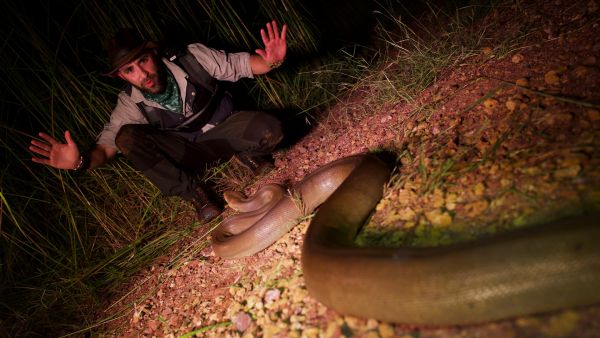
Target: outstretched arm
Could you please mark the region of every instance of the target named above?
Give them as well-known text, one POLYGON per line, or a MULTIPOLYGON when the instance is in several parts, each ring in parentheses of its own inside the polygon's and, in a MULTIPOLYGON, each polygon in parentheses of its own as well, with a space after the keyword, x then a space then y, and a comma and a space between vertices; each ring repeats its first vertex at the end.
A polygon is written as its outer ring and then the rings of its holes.
POLYGON ((285 58, 287 46, 286 41, 287 24, 284 24, 280 34, 276 21, 275 20, 266 24, 266 30, 261 28, 261 35, 264 45, 264 49, 257 49, 255 55, 251 55, 250 62, 253 74, 256 75, 264 74, 277 67, 282 63, 285 58))
MULTIPOLYGON (((79 168, 83 158, 79 150, 77 145, 73 140, 69 131, 65 131, 65 137, 66 143, 62 143, 51 136, 44 133, 39 133, 40 138, 44 141, 32 140, 29 149, 40 156, 31 158, 33 162, 51 166, 60 169, 68 169, 73 170, 79 168)), ((90 169, 103 165, 114 157, 118 150, 104 145, 96 145, 86 156, 86 167, 90 169)))

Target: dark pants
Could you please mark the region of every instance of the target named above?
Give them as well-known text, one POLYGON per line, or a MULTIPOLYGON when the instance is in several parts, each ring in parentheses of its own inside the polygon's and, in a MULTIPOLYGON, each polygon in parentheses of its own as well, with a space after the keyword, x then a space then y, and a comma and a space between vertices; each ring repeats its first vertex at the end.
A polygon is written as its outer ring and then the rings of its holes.
POLYGON ((199 135, 160 130, 150 125, 142 124, 132 124, 124 125, 119 131, 116 138, 117 147, 128 159, 139 170, 167 196, 179 196, 188 200, 193 198, 196 185, 196 177, 212 165, 221 160, 229 160, 232 155, 239 153, 246 153, 257 156, 270 154, 283 137, 281 123, 277 118, 262 112, 241 111, 233 115, 223 122, 207 132, 199 135))

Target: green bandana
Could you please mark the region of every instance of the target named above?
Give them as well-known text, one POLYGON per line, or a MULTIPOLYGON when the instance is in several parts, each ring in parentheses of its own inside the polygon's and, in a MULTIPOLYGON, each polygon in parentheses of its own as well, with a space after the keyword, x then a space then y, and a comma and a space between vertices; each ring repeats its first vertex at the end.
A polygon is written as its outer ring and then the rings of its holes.
POLYGON ((178 113, 182 113, 182 104, 180 98, 179 89, 174 77, 171 72, 167 69, 167 84, 165 89, 163 93, 157 94, 153 94, 142 92, 143 96, 147 99, 153 101, 170 110, 178 113))

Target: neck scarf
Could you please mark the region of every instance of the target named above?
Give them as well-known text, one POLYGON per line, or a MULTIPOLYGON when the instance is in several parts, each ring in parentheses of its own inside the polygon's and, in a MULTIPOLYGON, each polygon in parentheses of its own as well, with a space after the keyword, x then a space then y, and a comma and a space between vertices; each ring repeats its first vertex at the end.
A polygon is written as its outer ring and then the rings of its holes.
POLYGON ((144 97, 149 100, 153 101, 173 112, 182 113, 182 103, 180 98, 179 89, 175 79, 171 72, 167 68, 167 82, 165 90, 161 93, 157 94, 154 94, 142 92, 144 97))

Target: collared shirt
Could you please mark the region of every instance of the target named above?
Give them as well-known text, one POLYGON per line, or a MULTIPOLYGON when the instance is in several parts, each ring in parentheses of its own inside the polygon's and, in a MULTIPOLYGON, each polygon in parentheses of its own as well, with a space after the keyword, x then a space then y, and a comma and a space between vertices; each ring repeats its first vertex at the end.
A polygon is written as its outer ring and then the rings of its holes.
MULTIPOLYGON (((198 43, 188 45, 188 50, 198 61, 211 76, 218 80, 234 82, 242 78, 253 78, 250 63, 250 54, 246 52, 236 53, 228 53, 210 48, 198 43)), ((144 98, 143 94, 137 88, 133 87, 130 96, 123 91, 119 93, 117 103, 108 121, 98 136, 96 143, 116 148, 115 139, 118 132, 121 127, 126 124, 147 124, 149 123, 137 105, 138 103, 142 102, 146 105, 166 109, 155 102, 144 98)), ((187 74, 179 67, 173 63, 163 58, 162 60, 174 76, 180 90, 182 103, 186 100, 187 74)), ((192 112, 184 108, 184 116, 189 116, 192 112)), ((205 131, 209 129, 202 128, 205 131)))

